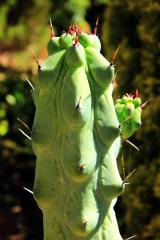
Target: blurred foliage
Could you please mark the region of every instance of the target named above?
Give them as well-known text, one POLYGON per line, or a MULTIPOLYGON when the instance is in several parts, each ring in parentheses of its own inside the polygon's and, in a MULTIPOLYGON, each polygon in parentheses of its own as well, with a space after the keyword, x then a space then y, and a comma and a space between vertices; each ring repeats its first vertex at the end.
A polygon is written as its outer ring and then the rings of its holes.
POLYGON ((32 189, 34 174, 35 161, 29 140, 23 137, 18 130, 19 127, 30 136, 30 130, 17 120, 17 116, 31 128, 35 109, 32 99, 31 90, 26 81, 26 75, 34 84, 37 67, 32 55, 33 50, 41 63, 47 55, 46 47, 50 34, 49 19, 52 19, 55 33, 59 34, 69 26, 71 22, 77 22, 85 31, 90 32, 93 28, 97 18, 100 17, 98 33, 103 42, 102 50, 110 60, 116 48, 120 45, 120 50, 115 62, 118 73, 115 83, 116 89, 116 95, 132 91, 138 88, 143 101, 150 100, 143 114, 143 125, 132 140, 142 151, 137 152, 124 142, 119 161, 120 168, 123 176, 124 172, 122 168, 122 156, 124 160, 126 175, 135 168, 138 168, 131 180, 131 184, 118 202, 117 210, 121 231, 125 237, 137 234, 137 239, 156 240, 160 239, 160 220, 157 207, 160 197, 160 187, 159 140, 160 130, 158 118, 160 114, 159 79, 159 66, 160 30, 159 26, 160 18, 160 4, 158 0, 134 0, 76 0, 56 1, 30 0, 26 1, 16 0, 0 0, 0 150, 0 240, 42 240, 42 220, 41 213, 37 207, 31 195, 23 190, 23 186, 32 189))
MULTIPOLYGON (((124 215, 121 220, 121 227, 124 233, 133 235, 137 234, 137 240, 143 239, 156 240, 160 239, 160 225, 158 203, 160 200, 160 182, 159 178, 160 162, 160 154, 159 150, 160 144, 160 128, 159 124, 160 108, 160 60, 159 56, 160 50, 160 28, 158 24, 160 21, 160 2, 157 0, 140 0, 114 0, 109 3, 104 14, 103 35, 103 43, 105 47, 105 52, 111 59, 116 47, 121 46, 115 63, 118 74, 116 79, 116 83, 118 90, 117 96, 126 92, 135 92, 137 87, 144 102, 150 100, 143 112, 143 116, 142 127, 132 139, 135 144, 140 147, 140 153, 132 150, 130 160, 132 167, 137 169, 131 185, 127 188, 126 192, 121 199, 121 209, 124 215)), ((127 169, 129 155, 124 152, 124 160, 127 169)))
POLYGON ((35 225, 36 219, 40 214, 31 196, 23 190, 23 186, 27 186, 31 189, 34 177, 34 167, 35 163, 30 144, 21 134, 18 130, 19 127, 26 131, 22 125, 17 120, 18 117, 27 122, 30 127, 32 124, 34 109, 31 93, 25 82, 21 78, 21 74, 10 70, 9 69, 4 78, 0 83, 0 149, 1 147, 0 156, 0 228, 0 239, 11 239, 15 237, 15 240, 27 239, 31 235, 33 238, 35 233, 38 240, 42 231, 37 228, 40 227, 41 221, 32 231, 32 226, 35 225), (31 210, 33 207, 35 210, 31 215, 31 210))

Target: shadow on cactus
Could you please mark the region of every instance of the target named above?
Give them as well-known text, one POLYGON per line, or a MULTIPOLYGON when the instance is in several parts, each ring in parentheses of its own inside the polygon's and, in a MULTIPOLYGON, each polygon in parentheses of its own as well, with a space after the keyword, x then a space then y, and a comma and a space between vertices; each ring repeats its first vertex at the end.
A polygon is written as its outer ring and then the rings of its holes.
POLYGON ((78 25, 72 25, 59 37, 55 37, 51 24, 51 38, 48 44, 48 57, 42 66, 38 65, 38 80, 34 87, 33 94, 36 110, 32 131, 32 142, 33 150, 37 158, 36 163, 36 169, 33 194, 36 201, 43 213, 44 231, 44 240, 122 240, 117 223, 114 207, 118 196, 122 194, 126 183, 122 180, 118 170, 116 159, 119 153, 122 144, 122 140, 131 136, 139 127, 141 123, 141 101, 137 91, 135 97, 130 95, 126 95, 117 100, 115 107, 112 98, 113 82, 115 77, 113 61, 109 62, 100 54, 101 44, 99 39, 96 34, 97 26, 95 28, 93 34, 87 34, 81 31, 78 25))

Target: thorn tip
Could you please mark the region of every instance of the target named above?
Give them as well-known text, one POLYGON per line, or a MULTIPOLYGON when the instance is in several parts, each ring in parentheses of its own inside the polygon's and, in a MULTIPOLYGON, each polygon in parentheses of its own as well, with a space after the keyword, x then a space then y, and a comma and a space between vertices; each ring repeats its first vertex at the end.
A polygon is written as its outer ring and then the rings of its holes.
POLYGON ((134 238, 138 235, 133 235, 135 236, 132 236, 124 240, 129 240, 134 238))
POLYGON ((133 171, 129 173, 127 177, 124 179, 123 183, 126 183, 126 180, 132 176, 133 174, 134 172, 135 174, 136 169, 133 170, 133 171))
POLYGON ((38 71, 42 70, 41 69, 41 65, 40 65, 38 60, 33 51, 32 49, 32 51, 33 57, 36 62, 38 67, 38 71))
POLYGON ((139 92, 137 88, 136 91, 136 98, 139 98, 139 92))
POLYGON ((150 101, 148 101, 144 102, 141 106, 141 109, 144 109, 148 103, 150 101))
POLYGON ((137 146, 127 139, 125 141, 134 148, 138 151, 140 150, 137 146))
POLYGON ((30 136, 29 136, 20 128, 17 129, 25 136, 25 137, 31 141, 32 140, 30 136))
POLYGON ((24 121, 17 117, 17 120, 26 128, 30 131, 31 131, 29 127, 24 121))
POLYGON ((32 89, 34 92, 34 87, 28 78, 26 78, 26 80, 29 85, 32 89))
POLYGON ((112 66, 115 60, 120 48, 120 44, 115 51, 112 57, 112 60, 110 64, 112 66))
POLYGON ((97 35, 97 31, 99 20, 99 16, 96 21, 95 27, 94 27, 93 31, 93 35, 97 35))
POLYGON ((54 33, 53 26, 51 18, 50 19, 50 28, 51 30, 50 37, 52 41, 54 38, 54 33))
POLYGON ((25 187, 23 187, 23 189, 32 194, 33 194, 33 191, 32 191, 25 187))

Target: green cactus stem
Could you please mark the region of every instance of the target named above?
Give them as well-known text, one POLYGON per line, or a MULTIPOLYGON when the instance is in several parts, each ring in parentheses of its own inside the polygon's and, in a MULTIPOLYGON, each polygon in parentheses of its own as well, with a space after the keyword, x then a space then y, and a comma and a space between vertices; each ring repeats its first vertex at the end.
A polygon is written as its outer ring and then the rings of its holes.
POLYGON ((72 24, 67 31, 59 37, 55 37, 52 28, 51 38, 48 44, 48 57, 44 63, 39 67, 38 80, 33 91, 33 95, 36 111, 32 131, 32 144, 33 150, 37 158, 33 195, 39 207, 43 212, 44 232, 44 240, 122 240, 118 227, 114 209, 117 198, 124 190, 125 185, 119 173, 116 160, 122 143, 121 138, 128 138, 135 132, 140 125, 141 121, 141 101, 138 95, 135 97, 127 95, 117 100, 115 107, 112 97, 113 83, 115 76, 114 65, 104 58, 100 52, 101 44, 95 29, 93 34, 87 34, 81 31, 79 27, 72 24))
POLYGON ((136 90, 136 96, 135 96, 131 94, 130 95, 128 94, 124 95, 121 99, 117 99, 115 107, 118 119, 121 127, 121 131, 123 138, 127 139, 128 138, 134 134, 137 129, 141 126, 141 117, 142 107, 141 100, 138 93, 138 90, 136 90))

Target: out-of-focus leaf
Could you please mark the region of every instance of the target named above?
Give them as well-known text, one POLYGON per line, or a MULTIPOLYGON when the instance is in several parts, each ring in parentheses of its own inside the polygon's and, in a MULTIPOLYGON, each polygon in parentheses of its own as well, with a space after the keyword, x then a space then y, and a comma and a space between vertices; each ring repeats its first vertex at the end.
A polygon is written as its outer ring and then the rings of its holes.
POLYGON ((9 129, 8 130, 9 125, 7 120, 1 120, 0 123, 0 136, 5 136, 7 133, 9 129))
POLYGON ((11 105, 15 105, 16 103, 16 98, 12 95, 11 94, 7 94, 6 97, 6 101, 11 105))

